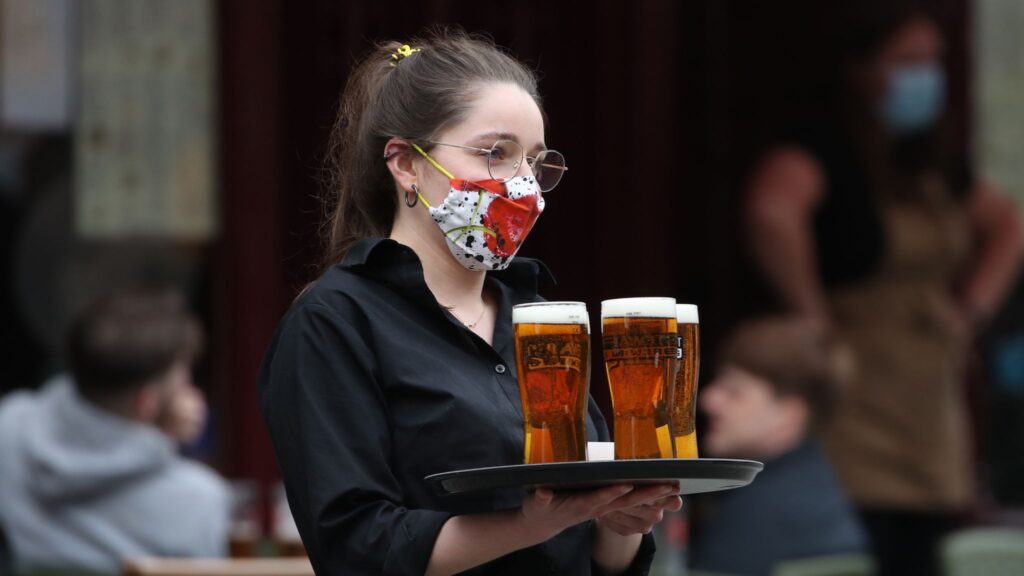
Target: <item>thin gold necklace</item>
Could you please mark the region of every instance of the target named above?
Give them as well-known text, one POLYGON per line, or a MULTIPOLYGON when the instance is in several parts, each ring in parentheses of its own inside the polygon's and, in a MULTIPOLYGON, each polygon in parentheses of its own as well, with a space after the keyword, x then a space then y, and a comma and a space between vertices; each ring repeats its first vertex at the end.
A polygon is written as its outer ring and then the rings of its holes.
POLYGON ((467 323, 457 314, 454 311, 455 306, 442 305, 447 310, 468 328, 472 330, 479 323, 483 316, 486 309, 486 304, 482 303, 481 311, 477 318, 471 323, 467 323))

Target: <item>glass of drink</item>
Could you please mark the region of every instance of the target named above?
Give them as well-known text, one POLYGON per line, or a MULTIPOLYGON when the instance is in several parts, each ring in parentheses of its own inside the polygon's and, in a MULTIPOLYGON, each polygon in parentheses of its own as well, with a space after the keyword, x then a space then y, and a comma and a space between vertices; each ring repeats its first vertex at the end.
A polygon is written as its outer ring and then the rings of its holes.
POLYGON ((679 350, 675 302, 673 298, 651 298, 606 299, 602 304, 602 337, 604 357, 614 412, 614 431, 616 459, 671 458, 675 455, 671 434, 669 411, 679 350))
POLYGON ((513 306, 513 324, 517 372, 524 417, 525 439, 525 460, 526 464, 587 460, 585 418, 588 400, 590 368, 590 336, 589 317, 585 304, 581 302, 540 302, 513 306))
POLYGON ((677 314, 677 322, 681 351, 678 370, 676 374, 671 406, 672 434, 675 446, 676 458, 698 458, 695 424, 696 397, 700 358, 699 323, 698 309, 696 305, 680 304, 676 306, 677 314))

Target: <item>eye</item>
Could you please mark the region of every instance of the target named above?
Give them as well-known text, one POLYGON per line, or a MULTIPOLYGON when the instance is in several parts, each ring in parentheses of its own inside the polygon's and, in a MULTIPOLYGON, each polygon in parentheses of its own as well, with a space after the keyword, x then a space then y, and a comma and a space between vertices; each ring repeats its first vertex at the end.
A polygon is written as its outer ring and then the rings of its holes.
POLYGON ((501 141, 494 145, 491 150, 491 158, 502 161, 507 160, 517 160, 519 156, 519 148, 515 143, 508 141, 501 141))

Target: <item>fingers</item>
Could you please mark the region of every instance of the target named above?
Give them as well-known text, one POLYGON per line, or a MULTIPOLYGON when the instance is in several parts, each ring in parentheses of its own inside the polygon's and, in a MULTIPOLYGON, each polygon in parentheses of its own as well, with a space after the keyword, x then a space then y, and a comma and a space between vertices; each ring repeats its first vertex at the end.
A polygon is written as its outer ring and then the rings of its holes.
POLYGON ((683 506, 683 502, 681 497, 677 495, 672 495, 663 499, 659 505, 665 510, 668 510, 674 512, 681 510, 683 506))
MULTIPOLYGON (((604 526, 621 535, 626 536, 634 534, 646 534, 651 532, 657 521, 649 521, 620 512, 613 512, 599 519, 599 522, 604 526)), ((659 522, 660 520, 660 510, 659 512, 659 522)))
POLYGON ((644 504, 648 504, 667 497, 676 493, 678 489, 675 485, 669 484, 663 484, 635 489, 606 504, 599 512, 598 517, 612 511, 630 508, 644 504))
POLYGON ((619 534, 624 535, 649 533, 655 525, 663 520, 665 510, 676 511, 682 509, 682 499, 677 495, 671 495, 648 503, 609 512, 598 518, 598 522, 619 534))

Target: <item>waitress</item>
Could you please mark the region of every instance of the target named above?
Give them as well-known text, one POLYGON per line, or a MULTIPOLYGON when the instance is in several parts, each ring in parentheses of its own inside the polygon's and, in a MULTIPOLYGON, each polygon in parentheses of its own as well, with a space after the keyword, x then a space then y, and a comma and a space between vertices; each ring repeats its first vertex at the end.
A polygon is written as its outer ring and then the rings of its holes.
MULTIPOLYGON (((469 499, 437 496, 422 478, 438 472, 522 463, 524 434, 512 339, 511 306, 539 300, 538 285, 552 280, 540 261, 513 257, 544 209, 547 196, 565 172, 564 157, 544 144, 545 123, 534 76, 527 68, 488 41, 456 31, 445 31, 405 44, 390 41, 377 46, 352 72, 344 91, 332 141, 335 199, 322 275, 295 302, 282 321, 265 356, 259 378, 261 404, 300 533, 317 574, 531 574, 644 574, 653 560, 652 526, 661 520, 663 510, 679 510, 681 501, 670 484, 639 488, 623 485, 567 495, 540 488, 532 494, 500 493, 469 499)), ((589 441, 609 440, 605 420, 591 397, 587 425, 589 441)))

